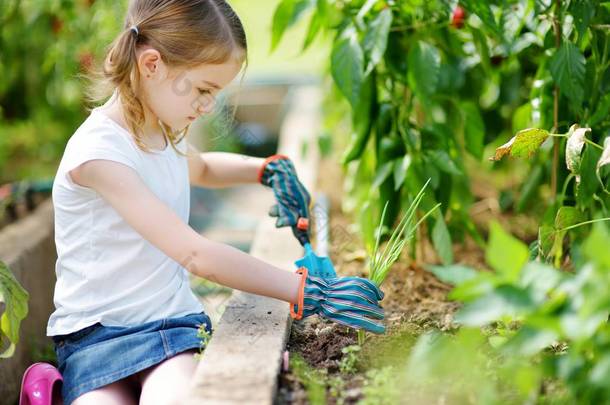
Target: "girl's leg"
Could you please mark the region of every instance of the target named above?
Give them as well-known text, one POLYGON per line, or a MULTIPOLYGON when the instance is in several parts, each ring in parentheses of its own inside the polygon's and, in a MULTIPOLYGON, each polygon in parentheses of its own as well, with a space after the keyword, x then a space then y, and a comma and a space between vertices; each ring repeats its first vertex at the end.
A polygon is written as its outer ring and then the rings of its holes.
POLYGON ((193 349, 178 354, 156 365, 141 371, 139 374, 141 385, 140 405, 159 405, 180 404, 184 402, 180 399, 187 395, 199 360, 194 358, 194 353, 198 353, 198 349, 193 349))
POLYGON ((138 402, 134 384, 130 377, 128 377, 86 393, 80 396, 72 402, 72 405, 95 405, 99 404, 110 405, 136 405, 138 402))

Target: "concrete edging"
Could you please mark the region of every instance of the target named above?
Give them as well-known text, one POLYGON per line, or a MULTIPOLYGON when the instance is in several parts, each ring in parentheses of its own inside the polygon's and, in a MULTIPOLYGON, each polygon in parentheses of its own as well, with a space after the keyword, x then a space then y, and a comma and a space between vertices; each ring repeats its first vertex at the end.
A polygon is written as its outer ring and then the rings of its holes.
MULTIPOLYGON (((277 378, 280 368, 282 355, 290 332, 291 322, 288 303, 239 291, 234 291, 196 370, 188 403, 225 404, 272 404, 277 390, 277 378)), ((281 127, 278 151, 291 157, 299 174, 299 178, 313 195, 319 158, 316 139, 320 126, 320 106, 322 94, 318 86, 300 86, 292 89, 291 105, 281 127), (304 141, 308 144, 306 155, 302 155, 304 141)), ((258 226, 250 254, 288 271, 295 271, 294 261, 303 256, 303 249, 288 228, 276 229, 272 218, 266 217, 258 226)))

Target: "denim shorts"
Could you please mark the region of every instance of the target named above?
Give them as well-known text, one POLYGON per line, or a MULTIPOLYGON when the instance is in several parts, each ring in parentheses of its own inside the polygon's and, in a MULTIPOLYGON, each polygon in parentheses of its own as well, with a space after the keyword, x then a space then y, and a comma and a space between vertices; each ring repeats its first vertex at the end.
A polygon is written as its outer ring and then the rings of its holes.
POLYGON ((212 332, 211 320, 204 312, 173 318, 165 318, 137 325, 124 327, 118 326, 104 326, 99 322, 67 335, 57 335, 51 337, 55 344, 55 351, 57 356, 58 368, 63 377, 62 394, 64 404, 69 405, 80 395, 122 379, 161 362, 166 359, 184 351, 195 348, 203 348, 203 339, 197 335, 201 324, 210 336, 212 332))

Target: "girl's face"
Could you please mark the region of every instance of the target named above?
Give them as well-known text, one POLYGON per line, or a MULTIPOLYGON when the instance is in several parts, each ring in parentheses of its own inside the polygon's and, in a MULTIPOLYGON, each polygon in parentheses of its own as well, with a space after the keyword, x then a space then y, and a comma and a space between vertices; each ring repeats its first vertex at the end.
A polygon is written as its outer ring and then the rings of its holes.
POLYGON ((138 50, 138 66, 140 70, 141 84, 141 90, 139 96, 146 106, 155 116, 175 130, 181 130, 202 115, 207 114, 214 109, 216 95, 234 79, 241 69, 241 65, 237 61, 231 60, 222 64, 204 64, 194 68, 186 69, 171 69, 162 61, 159 52, 149 47, 138 50))

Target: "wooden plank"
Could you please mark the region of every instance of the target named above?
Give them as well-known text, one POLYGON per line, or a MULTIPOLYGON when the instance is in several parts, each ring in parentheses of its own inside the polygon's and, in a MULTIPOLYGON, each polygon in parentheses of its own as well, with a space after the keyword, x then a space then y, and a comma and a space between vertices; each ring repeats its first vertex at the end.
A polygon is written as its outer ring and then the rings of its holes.
MULTIPOLYGON (((271 298, 235 291, 230 299, 196 371, 188 403, 223 404, 271 404, 276 393, 282 354, 288 338, 291 324, 288 303, 271 298)), ((314 86, 303 86, 292 89, 290 97, 291 104, 282 126, 278 151, 291 157, 301 180, 312 194, 317 175, 318 151, 316 140, 320 126, 320 89, 314 86), (301 153, 304 141, 310 144, 304 157, 301 153)), ((288 271, 295 271, 294 261, 303 256, 303 250, 289 228, 275 229, 273 218, 265 217, 257 228, 251 254, 256 257, 288 271)))

